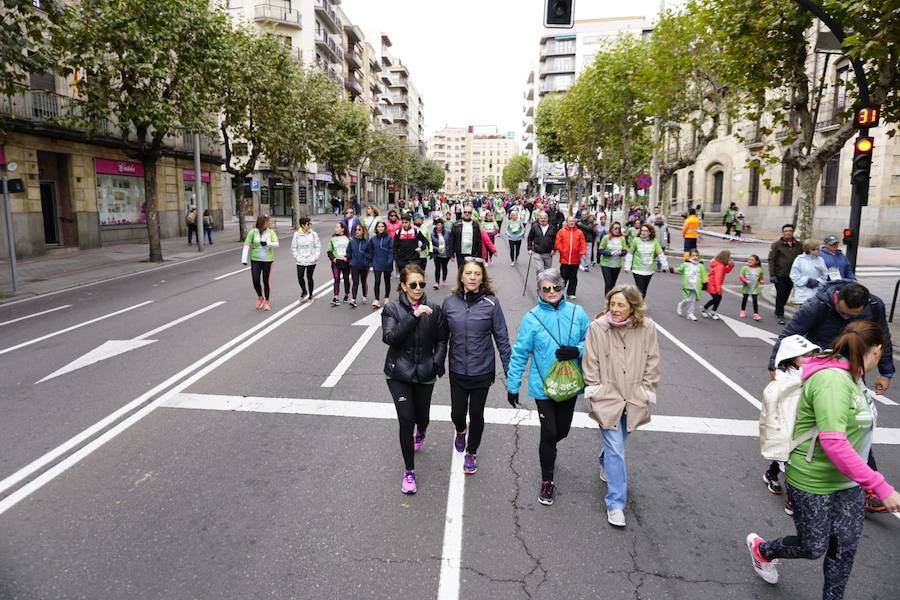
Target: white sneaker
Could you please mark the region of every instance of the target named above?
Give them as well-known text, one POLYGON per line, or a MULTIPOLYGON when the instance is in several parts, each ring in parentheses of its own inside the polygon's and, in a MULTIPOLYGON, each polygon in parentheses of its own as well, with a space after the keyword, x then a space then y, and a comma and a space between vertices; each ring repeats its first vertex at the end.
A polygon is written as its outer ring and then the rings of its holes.
POLYGON ((778 560, 766 561, 757 555, 757 547, 764 541, 757 533, 750 533, 746 539, 746 544, 751 556, 751 561, 754 569, 758 576, 768 583, 772 584, 776 584, 779 578, 776 566, 778 560))
POLYGON ((720 320, 720 319, 719 315, 715 312, 712 312, 711 314, 711 318, 714 320, 720 320))
POLYGON ((600 477, 601 481, 605 482, 609 482, 608 481, 604 465, 603 466, 602 457, 600 460, 600 477))
POLYGON ((676 312, 678 316, 683 316, 683 310, 682 306, 683 306, 681 302, 679 302, 676 307, 676 312))
POLYGON ((509 265, 514 267, 516 263, 514 261, 510 263, 511 264, 509 265))
POLYGON ((624 528, 626 524, 624 512, 622 509, 608 509, 607 511, 608 521, 611 525, 624 528))
POLYGON ((693 321, 697 321, 698 319, 694 314, 690 313, 687 315, 687 319, 693 321))
POLYGON ((712 314, 705 309, 702 309, 701 312, 701 316, 704 318, 710 318, 711 315, 712 314))

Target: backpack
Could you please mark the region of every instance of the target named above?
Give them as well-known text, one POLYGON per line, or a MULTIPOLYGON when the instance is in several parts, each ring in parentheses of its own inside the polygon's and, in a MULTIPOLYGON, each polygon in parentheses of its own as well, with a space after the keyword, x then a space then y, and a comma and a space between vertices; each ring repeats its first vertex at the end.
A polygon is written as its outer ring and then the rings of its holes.
MULTIPOLYGON (((793 434, 802 392, 802 381, 798 378, 782 378, 770 382, 764 390, 759 425, 760 450, 763 457, 769 460, 787 462, 792 451, 803 442, 817 437, 818 431, 813 427, 795 440, 793 434)), ((814 440, 810 445, 806 460, 811 460, 815 444, 814 440)))
POLYGON ((189 225, 194 225, 196 222, 196 213, 195 211, 191 211, 187 214, 186 219, 186 223, 189 225))

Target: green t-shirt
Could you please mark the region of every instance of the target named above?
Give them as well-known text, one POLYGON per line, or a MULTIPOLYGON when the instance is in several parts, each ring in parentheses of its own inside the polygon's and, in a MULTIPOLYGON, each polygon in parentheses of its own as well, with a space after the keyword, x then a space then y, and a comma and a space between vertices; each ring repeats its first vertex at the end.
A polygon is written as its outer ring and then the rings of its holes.
POLYGON ((742 284, 742 294, 749 294, 758 295, 760 292, 760 284, 763 274, 762 267, 755 267, 743 266, 739 274, 750 282, 742 284))
MULTIPOLYGON (((850 443, 863 460, 867 460, 872 441, 877 412, 873 402, 867 394, 862 381, 855 381, 845 369, 827 368, 814 374, 804 383, 793 434, 794 440, 815 426, 819 432, 845 432, 850 443)), ((851 488, 858 485, 840 472, 825 454, 817 440, 803 442, 791 453, 786 478, 793 487, 809 493, 824 495, 851 488), (810 443, 817 443, 811 461, 805 460, 810 443)))
POLYGON ((245 244, 250 246, 249 258, 254 261, 265 262, 272 262, 275 258, 275 249, 270 244, 265 247, 260 244, 263 239, 269 244, 277 240, 274 231, 269 227, 261 233, 254 227, 248 233, 245 239, 245 244))
MULTIPOLYGON (((602 238, 600 244, 601 250, 616 251, 622 251, 627 250, 624 236, 617 236, 607 235, 602 238)), ((617 268, 621 268, 623 263, 623 256, 613 256, 601 255, 600 263, 602 267, 617 268)))

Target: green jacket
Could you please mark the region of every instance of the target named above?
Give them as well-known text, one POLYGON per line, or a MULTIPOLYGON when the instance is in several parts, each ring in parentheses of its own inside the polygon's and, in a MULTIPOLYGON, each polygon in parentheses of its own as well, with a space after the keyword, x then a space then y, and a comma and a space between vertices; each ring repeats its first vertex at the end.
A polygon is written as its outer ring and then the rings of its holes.
POLYGON ((247 234, 244 244, 249 247, 249 258, 254 261, 271 262, 275 260, 275 249, 279 244, 279 240, 273 229, 269 228, 265 229, 262 233, 254 227, 247 234), (261 241, 266 241, 267 245, 262 247, 261 241))
POLYGON ((624 236, 614 236, 607 235, 602 238, 599 246, 601 255, 600 262, 601 266, 613 268, 621 268, 623 265, 623 260, 628 248, 626 244, 626 240, 624 236))

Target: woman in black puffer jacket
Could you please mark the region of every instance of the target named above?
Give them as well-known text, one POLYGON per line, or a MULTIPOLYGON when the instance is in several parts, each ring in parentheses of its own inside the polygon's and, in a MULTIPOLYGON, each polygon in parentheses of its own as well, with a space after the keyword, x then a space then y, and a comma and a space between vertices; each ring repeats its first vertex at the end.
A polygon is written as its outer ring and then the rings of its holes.
POLYGON ((439 306, 429 302, 425 296, 425 274, 418 265, 408 264, 400 271, 399 301, 389 303, 382 311, 383 342, 389 346, 384 368, 386 379, 398 413, 400 444, 405 464, 401 492, 412 495, 417 491, 414 452, 422 448, 429 419, 430 404, 435 380, 444 374, 449 331, 445 315, 439 306))

